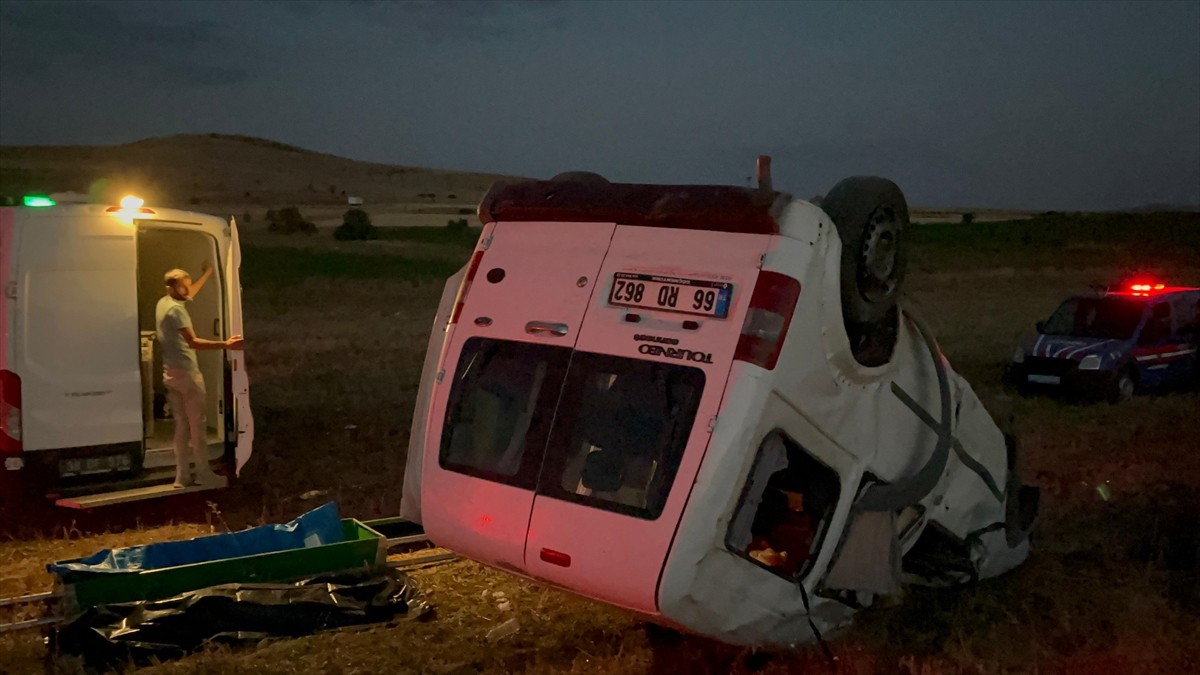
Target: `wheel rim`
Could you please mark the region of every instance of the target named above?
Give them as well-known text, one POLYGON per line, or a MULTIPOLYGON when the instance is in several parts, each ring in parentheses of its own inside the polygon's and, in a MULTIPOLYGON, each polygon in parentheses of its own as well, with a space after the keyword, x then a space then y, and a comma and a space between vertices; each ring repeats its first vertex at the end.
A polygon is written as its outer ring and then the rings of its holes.
POLYGON ((1118 383, 1118 390, 1121 398, 1124 399, 1130 398, 1133 394, 1134 384, 1131 378, 1126 375, 1122 375, 1118 383))
POLYGON ((892 209, 885 207, 876 210, 871 215, 863 235, 858 267, 859 290, 864 299, 872 303, 884 301, 895 291, 897 284, 896 275, 900 228, 892 209))

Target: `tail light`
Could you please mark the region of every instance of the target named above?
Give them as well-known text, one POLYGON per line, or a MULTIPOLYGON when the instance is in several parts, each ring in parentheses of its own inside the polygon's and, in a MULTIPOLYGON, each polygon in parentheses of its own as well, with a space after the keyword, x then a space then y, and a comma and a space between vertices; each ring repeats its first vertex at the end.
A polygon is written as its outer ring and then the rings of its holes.
POLYGON ((734 358, 771 370, 775 367, 790 324, 791 318, 800 294, 800 282, 777 272, 761 271, 751 297, 750 305, 741 331, 734 358))
POLYGON ((21 427, 21 382, 18 375, 8 370, 0 370, 0 454, 19 454, 23 449, 21 427))
POLYGON ((457 324, 462 311, 468 291, 481 263, 483 251, 478 249, 473 255, 466 274, 460 286, 449 322, 451 324, 457 324))

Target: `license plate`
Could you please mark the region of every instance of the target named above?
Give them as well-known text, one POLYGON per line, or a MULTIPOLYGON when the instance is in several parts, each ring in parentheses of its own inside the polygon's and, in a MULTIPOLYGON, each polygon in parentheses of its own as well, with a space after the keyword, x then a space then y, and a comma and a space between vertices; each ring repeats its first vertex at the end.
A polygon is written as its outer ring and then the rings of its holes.
POLYGON ((733 288, 732 283, 619 272, 614 274, 608 302, 612 305, 664 311, 726 319, 730 307, 733 288))
POLYGON ((1058 376, 1050 376, 1046 375, 1028 374, 1027 379, 1030 383, 1045 384, 1050 384, 1057 385, 1061 383, 1061 378, 1058 376))
POLYGON ((111 455, 94 457, 65 459, 59 461, 59 472, 61 476, 69 476, 88 475, 131 470, 131 461, 127 455, 111 455))

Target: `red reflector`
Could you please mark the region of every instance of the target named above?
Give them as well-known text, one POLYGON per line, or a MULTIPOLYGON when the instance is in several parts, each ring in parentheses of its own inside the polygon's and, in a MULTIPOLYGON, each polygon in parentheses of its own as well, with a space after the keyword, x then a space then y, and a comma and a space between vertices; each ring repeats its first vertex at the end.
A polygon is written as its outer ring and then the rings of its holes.
POLYGON ((771 371, 776 365, 801 290, 799 281, 775 272, 761 271, 757 280, 735 352, 735 359, 751 363, 771 371))
POLYGON ((457 324, 464 306, 462 302, 456 302, 453 310, 449 320, 449 324, 457 324))
POLYGON ((8 370, 1 370, 0 375, 0 454, 16 454, 22 452, 23 446, 21 428, 21 411, 22 401, 20 376, 8 370))
POLYGON ((457 324, 464 306, 466 296, 470 286, 480 266, 484 252, 478 249, 473 255, 466 273, 457 295, 454 308, 449 321, 450 324, 457 324))
POLYGON ((569 567, 571 563, 570 556, 564 553, 545 548, 540 550, 540 559, 548 563, 564 567, 569 567))
POLYGON ((464 280, 469 283, 472 282, 480 266, 483 254, 482 249, 474 253, 464 280))

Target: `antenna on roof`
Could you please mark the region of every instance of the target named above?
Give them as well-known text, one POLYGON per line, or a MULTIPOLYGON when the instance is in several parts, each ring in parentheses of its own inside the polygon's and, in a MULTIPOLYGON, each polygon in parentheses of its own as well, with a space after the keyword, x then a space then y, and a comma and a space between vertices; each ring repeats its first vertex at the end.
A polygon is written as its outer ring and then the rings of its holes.
POLYGON ((757 159, 756 172, 756 176, 759 190, 768 191, 772 191, 771 164, 771 159, 769 155, 759 155, 757 159))

